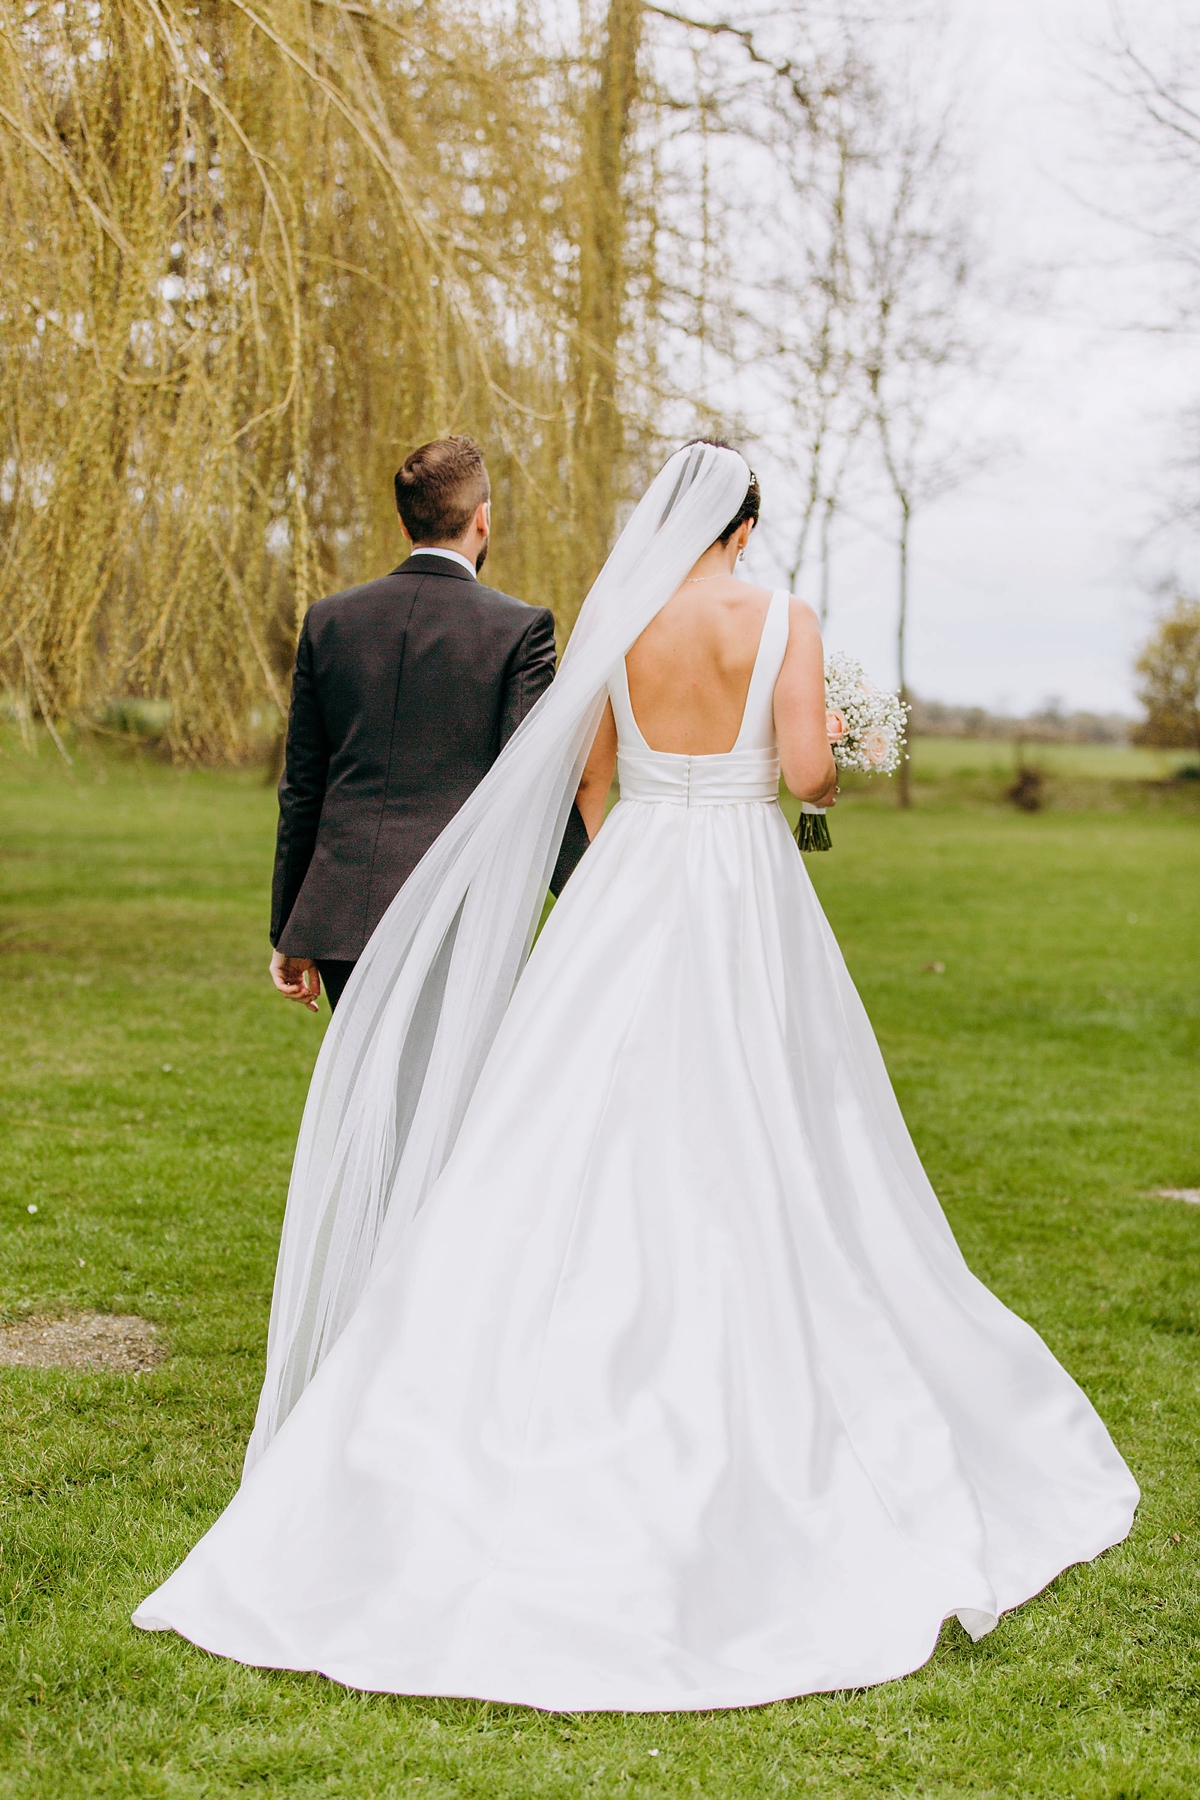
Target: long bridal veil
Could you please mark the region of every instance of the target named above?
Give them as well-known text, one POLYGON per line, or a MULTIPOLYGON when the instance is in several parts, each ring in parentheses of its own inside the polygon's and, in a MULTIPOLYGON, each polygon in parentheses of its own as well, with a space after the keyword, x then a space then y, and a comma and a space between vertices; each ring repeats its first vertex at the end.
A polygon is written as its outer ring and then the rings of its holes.
POLYGON ((367 945, 326 1033, 306 1103, 291 1177, 272 1304, 265 1379, 245 1467, 261 1456, 352 1314, 364 1287, 429 1193, 451 1151, 471 1095, 529 950, 565 823, 605 703, 608 675, 740 505, 751 477, 744 459, 727 448, 694 443, 672 456, 641 499, 584 603, 557 677, 486 776, 401 889, 367 945))

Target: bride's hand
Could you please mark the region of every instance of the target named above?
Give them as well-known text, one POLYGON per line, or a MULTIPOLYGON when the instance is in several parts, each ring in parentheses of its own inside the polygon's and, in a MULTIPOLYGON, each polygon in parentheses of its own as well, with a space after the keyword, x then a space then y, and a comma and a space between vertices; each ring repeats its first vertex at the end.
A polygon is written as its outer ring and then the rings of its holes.
POLYGON ((810 803, 819 808, 827 810, 835 805, 840 792, 840 785, 836 778, 824 794, 810 803))

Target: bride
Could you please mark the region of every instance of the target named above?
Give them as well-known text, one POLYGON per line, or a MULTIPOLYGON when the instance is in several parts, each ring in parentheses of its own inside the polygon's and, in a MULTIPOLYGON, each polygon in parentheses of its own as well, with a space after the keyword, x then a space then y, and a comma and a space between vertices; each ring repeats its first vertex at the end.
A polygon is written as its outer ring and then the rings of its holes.
POLYGON ((777 804, 779 773, 801 798, 832 799, 819 633, 803 603, 735 580, 732 567, 758 516, 757 486, 740 455, 700 442, 674 454, 639 504, 584 607, 557 680, 398 896, 367 949, 327 1032, 306 1108, 284 1226, 262 1400, 240 1492, 187 1559, 133 1617, 247 1664, 320 1672, 359 1689, 480 1698, 559 1710, 719 1708, 886 1681, 926 1661, 949 1614, 977 1638, 1071 1563, 1092 1558, 1127 1534, 1138 1490, 1089 1402, 1033 1332, 967 1270, 905 1129, 869 1024, 777 804), (528 956, 564 818, 576 792, 594 843, 528 956), (622 800, 601 825, 615 760, 622 800))

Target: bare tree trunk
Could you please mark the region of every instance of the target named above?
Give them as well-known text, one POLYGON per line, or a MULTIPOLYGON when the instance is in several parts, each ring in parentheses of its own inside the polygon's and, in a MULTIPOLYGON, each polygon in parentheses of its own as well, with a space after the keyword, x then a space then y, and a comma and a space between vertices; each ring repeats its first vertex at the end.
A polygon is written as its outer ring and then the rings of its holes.
POLYGON ((832 494, 826 497, 821 525, 820 556, 819 622, 823 633, 827 622, 829 608, 830 586, 831 547, 830 540, 833 517, 836 511, 836 499, 832 494))
POLYGON ((588 566, 581 573, 580 593, 585 592, 607 555, 616 512, 619 473, 624 446, 617 377, 617 359, 623 325, 628 221, 626 179, 632 116, 638 89, 638 57, 643 16, 640 0, 610 0, 599 55, 599 78, 587 99, 582 136, 583 165, 579 178, 579 342, 576 360, 576 470, 579 485, 574 499, 579 543, 588 566))
POLYGON ((793 594, 797 591, 807 552, 809 534, 820 500, 822 468, 823 432, 818 434, 811 446, 811 456, 808 489, 803 510, 794 558, 789 574, 789 585, 793 594))
MULTIPOLYGON (((909 550, 909 536, 911 520, 911 509, 906 495, 900 495, 901 521, 898 543, 899 559, 899 592, 897 636, 897 662, 900 699, 907 704, 909 698, 906 677, 906 631, 908 600, 909 550)), ((898 803, 902 809, 912 807, 911 776, 911 764, 906 754, 900 762, 898 792, 898 803)))

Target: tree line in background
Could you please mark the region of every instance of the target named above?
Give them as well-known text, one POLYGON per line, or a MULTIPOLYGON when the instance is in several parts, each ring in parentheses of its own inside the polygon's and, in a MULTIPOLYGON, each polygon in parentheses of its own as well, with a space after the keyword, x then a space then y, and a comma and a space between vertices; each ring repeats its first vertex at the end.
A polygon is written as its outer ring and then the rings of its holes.
POLYGON ((24 716, 93 721, 133 698, 159 701, 177 754, 239 758, 252 746, 255 719, 283 716, 295 628, 310 600, 394 562, 398 543, 387 478, 410 447, 444 431, 469 430, 488 452, 498 519, 492 579, 555 612, 565 636, 631 495, 671 436, 723 429, 745 439, 752 414, 787 487, 785 560, 826 605, 832 529, 856 479, 891 493, 896 524, 901 679, 911 517, 965 465, 936 418, 944 384, 970 351, 963 319, 972 263, 947 114, 880 24, 841 7, 788 0, 764 15, 724 18, 626 0, 583 0, 577 12, 537 0, 491 10, 449 0, 0 0, 0 362, 1 675, 24 716))

